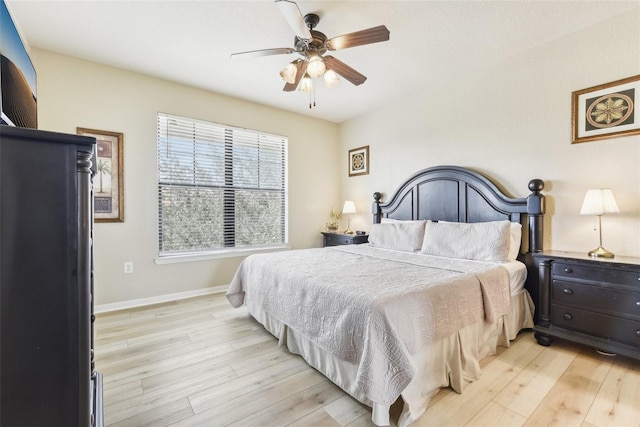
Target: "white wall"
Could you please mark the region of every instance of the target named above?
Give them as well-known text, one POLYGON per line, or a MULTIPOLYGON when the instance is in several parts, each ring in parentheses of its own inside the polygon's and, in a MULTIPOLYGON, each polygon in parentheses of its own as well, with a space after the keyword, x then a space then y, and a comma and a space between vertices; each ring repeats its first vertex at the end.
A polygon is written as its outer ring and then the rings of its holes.
POLYGON ((370 145, 370 175, 349 178, 342 172, 342 197, 355 200, 362 213, 353 217, 352 228, 369 229, 371 222, 370 209, 373 191, 391 194, 404 179, 419 170, 430 166, 450 164, 469 167, 490 175, 514 197, 523 197, 529 194, 527 184, 531 178, 545 179, 547 202, 545 249, 585 252, 597 247, 598 235, 594 228, 594 218, 578 215, 587 188, 611 187, 622 213, 603 217, 603 246, 619 255, 640 256, 640 135, 571 145, 571 92, 593 86, 640 74, 640 8, 631 12, 608 20, 562 39, 541 46, 482 70, 470 70, 464 79, 439 84, 424 92, 400 99, 384 108, 341 125, 340 134, 343 156, 351 148, 370 145))
POLYGON ((339 167, 336 160, 338 155, 338 128, 336 124, 220 95, 178 84, 34 48, 32 58, 38 74, 38 99, 39 129, 71 133, 82 127, 124 133, 124 189, 125 223, 96 223, 94 234, 96 304, 100 305, 177 293, 183 293, 229 283, 241 259, 234 258, 163 265, 155 265, 157 253, 156 113, 164 112, 287 136, 289 140, 289 236, 292 249, 321 246, 320 230, 328 219, 331 206, 339 206, 339 167), (134 274, 123 274, 124 261, 134 261, 134 274))

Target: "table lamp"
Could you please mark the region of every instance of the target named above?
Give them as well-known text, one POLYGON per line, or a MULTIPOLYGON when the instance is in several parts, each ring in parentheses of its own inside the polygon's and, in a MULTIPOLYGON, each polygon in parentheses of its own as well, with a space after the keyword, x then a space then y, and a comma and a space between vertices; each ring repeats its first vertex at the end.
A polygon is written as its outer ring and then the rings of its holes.
POLYGON ((599 247, 587 253, 591 257, 614 258, 614 254, 602 247, 602 235, 601 218, 603 214, 614 213, 620 212, 610 189, 589 189, 586 193, 580 212, 581 215, 598 215, 599 243, 599 247))
MULTIPOLYGON (((344 204, 342 212, 344 214, 351 214, 356 213, 356 209, 355 204, 353 201, 347 200, 344 204)), ((350 228, 350 215, 348 218, 348 224, 347 229, 343 232, 346 234, 354 234, 354 233, 350 228)))

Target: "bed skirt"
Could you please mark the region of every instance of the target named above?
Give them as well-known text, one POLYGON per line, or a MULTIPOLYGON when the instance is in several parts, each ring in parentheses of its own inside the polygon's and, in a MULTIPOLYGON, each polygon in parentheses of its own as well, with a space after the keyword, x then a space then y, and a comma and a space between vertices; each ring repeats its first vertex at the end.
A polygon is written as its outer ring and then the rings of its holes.
MULTIPOLYGON (((409 425, 423 414, 430 400, 440 388, 449 386, 455 391, 461 394, 466 383, 477 380, 481 373, 479 362, 484 358, 496 353, 497 346, 509 347, 511 340, 515 339, 521 329, 534 328, 533 317, 534 305, 530 296, 525 289, 518 294, 512 297, 511 312, 498 318, 495 324, 480 322, 466 326, 457 332, 434 343, 425 346, 413 356, 412 361, 417 374, 401 394, 405 405, 397 425, 402 426, 409 425)), ((258 307, 251 304, 247 306, 249 313, 279 340, 279 344, 287 347, 290 352, 302 356, 307 363, 323 374, 347 393, 365 405, 372 407, 372 421, 379 426, 390 425, 389 406, 370 401, 354 384, 358 368, 357 364, 346 362, 325 351, 296 330, 290 328, 258 307)))

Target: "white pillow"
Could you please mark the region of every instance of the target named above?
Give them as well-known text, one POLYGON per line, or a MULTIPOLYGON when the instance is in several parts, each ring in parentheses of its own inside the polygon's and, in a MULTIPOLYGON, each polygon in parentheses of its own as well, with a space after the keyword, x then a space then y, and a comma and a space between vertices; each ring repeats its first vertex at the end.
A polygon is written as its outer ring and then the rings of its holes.
POLYGON ((368 242, 373 246, 381 248, 402 251, 412 252, 420 250, 424 237, 424 229, 426 221, 401 221, 397 222, 373 224, 369 234, 368 242))
POLYGON ((424 239, 420 252, 430 255, 496 262, 503 262, 508 260, 510 240, 510 221, 498 221, 474 223, 453 223, 449 222, 427 223, 425 227, 424 239))
POLYGON ((508 260, 516 260, 520 252, 521 245, 522 229, 522 225, 517 222, 510 222, 510 238, 508 256, 508 260))
MULTIPOLYGON (((508 254, 507 259, 511 261, 512 260, 516 260, 520 252, 521 247, 522 229, 522 225, 518 222, 510 222, 510 237, 508 254)), ((440 221, 440 223, 446 223, 449 221, 440 221)))

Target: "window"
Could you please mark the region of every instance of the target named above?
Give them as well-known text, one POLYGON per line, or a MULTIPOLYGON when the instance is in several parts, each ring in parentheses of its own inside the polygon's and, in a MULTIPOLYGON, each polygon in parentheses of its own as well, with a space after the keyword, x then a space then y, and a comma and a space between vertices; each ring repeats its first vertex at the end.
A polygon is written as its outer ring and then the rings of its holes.
POLYGON ((269 247, 282 247, 288 243, 287 222, 287 138, 251 130, 230 127, 213 123, 158 113, 158 192, 159 214, 159 255, 197 254, 221 250, 249 249, 269 247))

